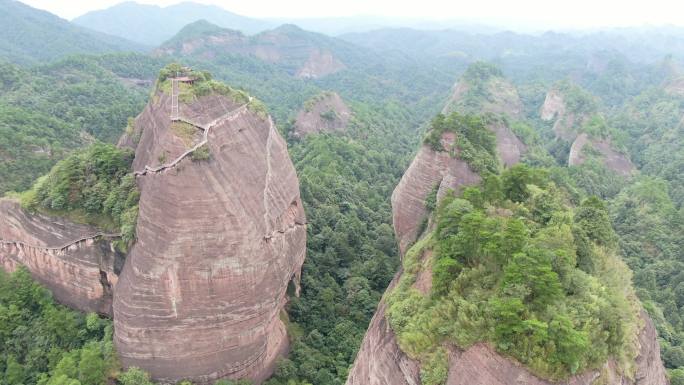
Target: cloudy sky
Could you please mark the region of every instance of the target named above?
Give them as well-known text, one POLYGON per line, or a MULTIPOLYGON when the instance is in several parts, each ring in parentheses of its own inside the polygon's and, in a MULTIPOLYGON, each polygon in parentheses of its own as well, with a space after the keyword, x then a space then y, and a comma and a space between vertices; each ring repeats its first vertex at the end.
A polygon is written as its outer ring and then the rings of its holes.
MULTIPOLYGON (((247 16, 266 18, 303 18, 356 16, 361 15, 419 19, 459 20, 497 25, 533 25, 541 27, 574 28, 656 25, 670 24, 684 26, 684 1, 674 0, 478 0, 424 0, 418 1, 396 0, 341 0, 335 1, 315 0, 194 0, 202 3, 219 5, 227 10, 247 16)), ((49 11, 67 19, 71 19, 89 11, 108 7, 120 2, 116 0, 21 0, 29 5, 49 11)), ((180 0, 138 0, 138 2, 163 6, 176 3, 180 0)))

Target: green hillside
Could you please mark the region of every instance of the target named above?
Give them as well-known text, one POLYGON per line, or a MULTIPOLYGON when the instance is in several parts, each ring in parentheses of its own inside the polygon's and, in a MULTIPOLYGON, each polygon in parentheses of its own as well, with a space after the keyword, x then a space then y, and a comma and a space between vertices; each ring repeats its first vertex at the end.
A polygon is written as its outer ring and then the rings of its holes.
POLYGON ((44 62, 64 57, 71 54, 98 53, 128 51, 141 51, 145 49, 143 45, 91 30, 75 25, 52 14, 28 6, 18 1, 12 0, 0 0, 0 59, 21 64, 31 64, 44 62))

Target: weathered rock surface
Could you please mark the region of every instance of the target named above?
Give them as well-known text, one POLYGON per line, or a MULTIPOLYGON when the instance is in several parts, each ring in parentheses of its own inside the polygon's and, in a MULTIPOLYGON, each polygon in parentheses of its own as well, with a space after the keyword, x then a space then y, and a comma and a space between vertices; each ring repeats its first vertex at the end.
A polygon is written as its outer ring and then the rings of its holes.
POLYGON ((636 362, 636 373, 633 380, 617 372, 614 362, 607 362, 601 370, 589 371, 572 377, 565 381, 559 382, 552 382, 538 378, 518 363, 499 354, 486 344, 482 343, 477 344, 464 351, 453 348, 450 352, 449 372, 446 385, 506 385, 511 384, 544 385, 560 384, 565 385, 591 385, 604 373, 600 381, 607 385, 664 385, 668 383, 664 368, 660 359, 660 351, 654 326, 649 317, 642 311, 642 318, 644 325, 638 337, 640 352, 636 362))
POLYGON ((496 147, 499 157, 505 166, 508 167, 519 163, 522 157, 527 150, 527 146, 517 137, 504 121, 498 120, 487 125, 495 134, 497 143, 496 147))
POLYGON ((451 97, 442 110, 443 115, 453 112, 479 114, 492 114, 495 118, 487 125, 496 136, 497 144, 497 151, 504 165, 508 167, 518 163, 527 150, 527 146, 510 130, 508 121, 522 118, 523 105, 515 86, 503 77, 493 77, 486 80, 477 80, 483 84, 472 84, 472 81, 461 79, 454 85, 451 97), (485 95, 470 95, 473 88, 484 89, 485 95))
POLYGON ((588 147, 594 150, 598 153, 603 164, 609 169, 623 176, 630 176, 635 170, 634 166, 626 155, 615 150, 612 145, 609 139, 592 139, 586 133, 582 133, 576 138, 571 147, 568 162, 569 166, 579 165, 583 163, 587 160, 586 152, 588 147))
MULTIPOLYGON (((487 344, 478 343, 465 350, 449 347, 449 361, 446 385, 509 385, 514 384, 537 385, 593 385, 603 371, 602 385, 667 385, 668 381, 661 361, 656 332, 653 324, 646 314, 642 313, 644 325, 639 335, 640 352, 636 362, 636 373, 633 379, 627 378, 618 372, 613 362, 607 362, 601 370, 589 371, 560 382, 552 382, 535 376, 519 363, 498 353, 487 344)), ((406 355, 397 344, 394 333, 385 317, 386 304, 382 300, 371 322, 346 383, 348 385, 420 385, 420 364, 406 355)), ((398 275, 387 290, 391 290, 399 279, 398 275)))
POLYGON ((0 198, 0 266, 7 271, 14 271, 20 266, 25 266, 36 280, 51 290, 56 300, 64 304, 83 311, 90 311, 111 315, 112 293, 111 287, 117 282, 117 277, 125 257, 114 250, 108 237, 92 227, 75 223, 62 218, 56 218, 40 214, 32 214, 23 210, 17 201, 0 198))
MULTIPOLYGON (((427 218, 428 213, 425 206, 425 200, 435 187, 438 187, 438 197, 443 196, 448 189, 459 190, 462 186, 475 184, 480 181, 480 176, 469 168, 467 163, 457 157, 452 157, 448 151, 436 151, 427 145, 423 145, 392 194, 391 201, 393 212, 393 225, 402 255, 419 235, 421 225, 427 218)), ((442 144, 450 150, 454 145, 455 137, 454 133, 445 133, 442 138, 442 144)))
MULTIPOLYGON (((137 179, 141 193, 136 245, 131 250, 115 290, 114 301, 115 343, 123 366, 140 366, 159 381, 174 382, 186 378, 203 384, 219 378, 250 378, 259 383, 272 373, 277 358, 287 351, 288 341, 284 326, 279 317, 285 303, 288 284, 293 281, 297 284, 305 253, 306 230, 297 177, 283 141, 270 119, 239 106, 225 96, 206 96, 191 105, 180 105, 180 116, 211 128, 206 137, 211 159, 196 162, 189 155, 170 167, 157 172, 148 172, 137 179)), ((134 170, 168 163, 184 154, 189 146, 172 129, 170 118, 170 96, 159 93, 136 120, 135 127, 143 130, 134 163, 134 170)))
POLYGON ((305 106, 297 115, 294 125, 292 135, 296 137, 302 137, 314 133, 344 131, 346 128, 351 118, 352 112, 337 93, 333 92, 329 92, 320 95, 307 102, 305 106))
MULTIPOLYGON (((403 353, 396 342, 395 335, 385 316, 386 306, 385 302, 381 301, 372 319, 346 383, 348 385, 421 385, 419 363, 403 353)), ((388 291, 395 287, 399 280, 401 273, 400 271, 389 285, 388 291)))

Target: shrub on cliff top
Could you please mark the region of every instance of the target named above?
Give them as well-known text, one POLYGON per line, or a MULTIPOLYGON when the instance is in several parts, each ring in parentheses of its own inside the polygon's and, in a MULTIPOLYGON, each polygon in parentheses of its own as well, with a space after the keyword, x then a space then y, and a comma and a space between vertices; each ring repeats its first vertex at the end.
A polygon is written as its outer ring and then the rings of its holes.
POLYGON ((50 214, 65 215, 76 221, 92 224, 109 231, 121 231, 123 241, 127 244, 133 240, 137 218, 139 193, 134 176, 130 171, 133 155, 132 151, 119 149, 109 144, 96 143, 89 148, 76 152, 56 164, 48 174, 37 181, 30 190, 22 194, 22 206, 28 209, 42 211, 50 214))
POLYGON ((442 135, 447 132, 456 133, 456 141, 455 146, 458 154, 451 154, 466 161, 474 171, 479 173, 490 172, 495 173, 499 170, 496 152, 496 140, 494 135, 488 128, 486 124, 493 117, 473 115, 464 115, 457 113, 453 113, 447 116, 440 114, 431 122, 431 126, 424 139, 424 143, 428 144, 435 151, 446 151, 441 142, 442 135))
POLYGON ((629 376, 634 357, 638 320, 638 303, 631 288, 631 274, 616 254, 616 246, 606 207, 598 198, 587 199, 577 208, 567 206, 567 196, 549 180, 544 171, 520 165, 505 171, 500 178, 493 176, 486 179, 481 188, 467 188, 460 198, 449 193, 437 207, 435 230, 411 248, 404 259, 404 273, 398 285, 387 297, 387 316, 402 350, 421 363, 421 377, 425 385, 443 384, 447 376, 439 355, 446 343, 466 348, 478 341, 488 341, 500 352, 525 364, 537 375, 556 380, 590 369, 599 368, 610 358, 615 359, 629 376), (418 272, 430 268, 433 280, 430 293, 422 293, 413 287, 418 272), (491 178, 501 179, 502 183, 485 182, 491 178))

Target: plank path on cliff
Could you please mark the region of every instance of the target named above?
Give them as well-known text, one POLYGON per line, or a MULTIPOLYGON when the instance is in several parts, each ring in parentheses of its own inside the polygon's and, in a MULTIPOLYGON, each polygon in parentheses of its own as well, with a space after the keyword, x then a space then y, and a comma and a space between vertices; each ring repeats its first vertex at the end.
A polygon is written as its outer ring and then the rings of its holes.
MULTIPOLYGON (((136 177, 146 175, 150 172, 155 174, 174 167, 181 161, 192 154, 200 148, 208 143, 208 137, 209 133, 212 128, 226 120, 230 120, 234 118, 246 109, 249 103, 247 103, 223 115, 208 123, 203 125, 188 119, 178 116, 176 117, 175 121, 180 121, 194 126, 204 131, 203 132, 202 140, 190 149, 186 151, 170 163, 163 164, 157 167, 151 167, 147 165, 140 171, 133 172, 136 177)), ((172 121, 174 121, 173 112, 172 110, 172 121)), ((252 99, 250 96, 250 102, 252 99)))

